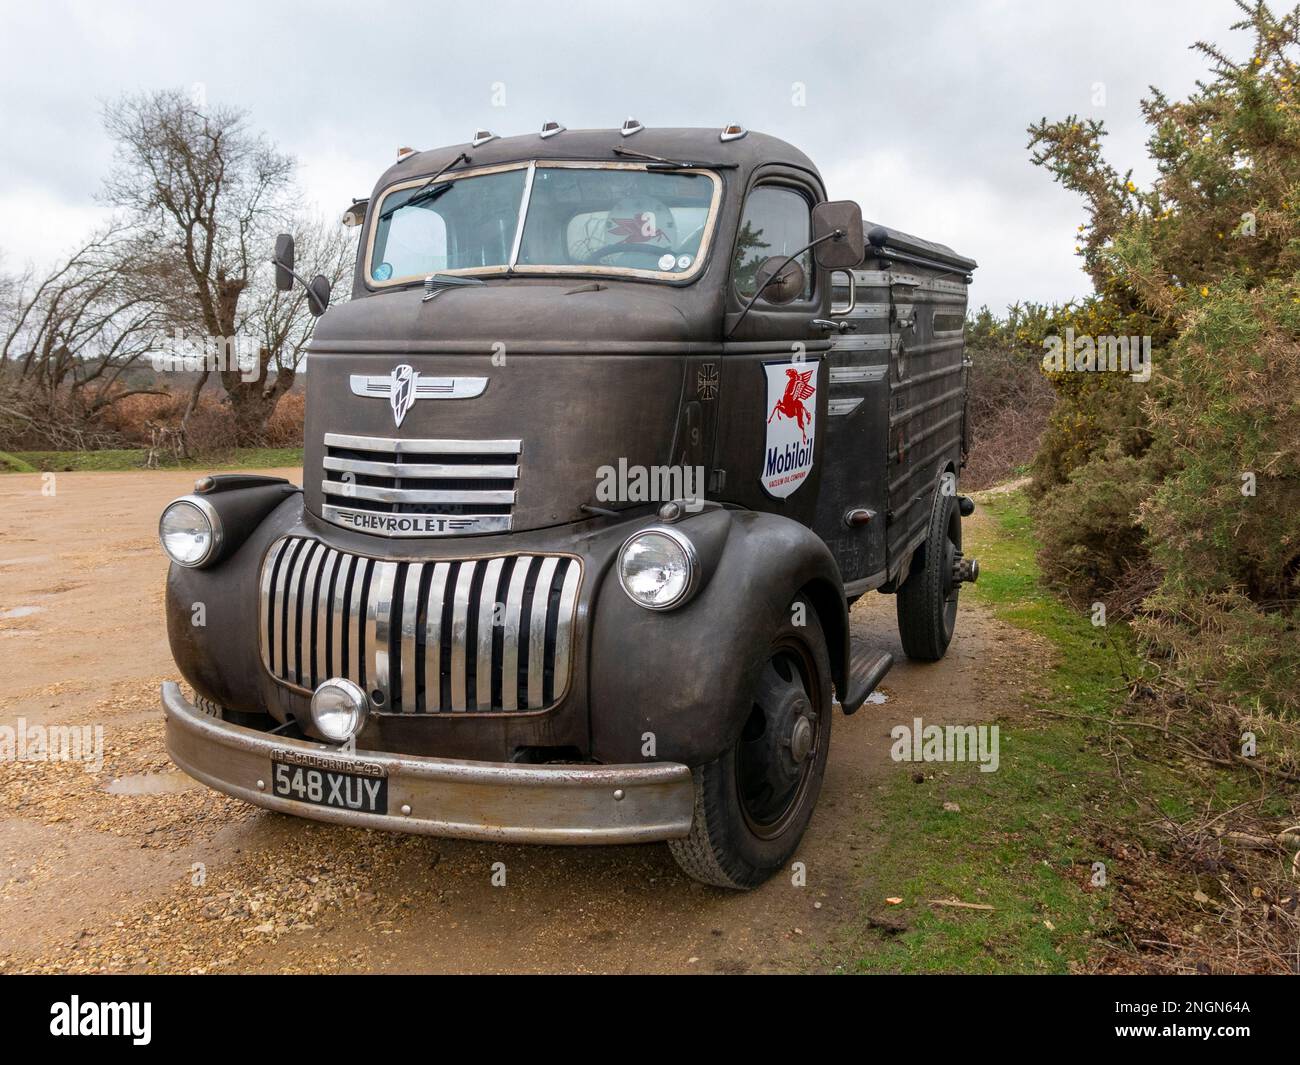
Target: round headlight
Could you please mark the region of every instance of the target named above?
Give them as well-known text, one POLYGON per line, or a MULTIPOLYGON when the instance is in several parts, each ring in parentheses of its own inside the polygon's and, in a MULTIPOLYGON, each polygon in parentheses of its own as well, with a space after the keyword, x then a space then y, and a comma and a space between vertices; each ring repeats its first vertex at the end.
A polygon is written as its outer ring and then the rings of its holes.
POLYGON ((333 678, 322 683, 313 694, 310 706, 310 714, 313 725, 321 737, 335 743, 344 743, 359 733, 365 721, 368 709, 368 702, 365 694, 358 685, 345 678, 333 678))
POLYGON ((619 579, 625 593, 640 606, 653 610, 667 610, 682 604, 695 589, 698 569, 694 548, 689 539, 674 530, 650 529, 634 535, 624 543, 618 558, 619 579))
POLYGON ((221 543, 222 532, 219 517, 208 502, 190 496, 172 502, 163 512, 159 524, 159 537, 164 551, 175 564, 189 568, 197 568, 208 562, 215 554, 221 543))

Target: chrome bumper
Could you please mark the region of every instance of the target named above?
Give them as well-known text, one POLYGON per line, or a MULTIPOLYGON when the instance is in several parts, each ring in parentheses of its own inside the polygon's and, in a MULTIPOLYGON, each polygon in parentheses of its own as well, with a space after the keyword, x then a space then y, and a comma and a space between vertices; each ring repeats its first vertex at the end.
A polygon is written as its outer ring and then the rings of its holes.
POLYGON ((175 764, 195 779, 219 791, 264 808, 331 823, 449 837, 521 843, 564 844, 612 844, 648 842, 683 837, 690 832, 694 798, 689 767, 671 762, 639 765, 533 765, 479 762, 363 752, 347 755, 325 744, 282 738, 224 722, 202 713, 182 695, 177 683, 167 681, 161 688, 168 751, 175 764), (310 804, 270 794, 272 752, 281 758, 324 760, 345 771, 388 775, 388 814, 374 814, 310 804))

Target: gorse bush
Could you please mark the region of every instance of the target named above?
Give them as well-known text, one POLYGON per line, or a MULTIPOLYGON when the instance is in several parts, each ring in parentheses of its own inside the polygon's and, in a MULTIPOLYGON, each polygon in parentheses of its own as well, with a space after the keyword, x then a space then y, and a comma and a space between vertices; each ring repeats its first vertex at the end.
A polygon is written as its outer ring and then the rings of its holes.
POLYGON ((1158 178, 1143 190, 1103 160, 1103 124, 1074 117, 1030 127, 1032 159, 1086 201, 1078 251, 1097 289, 1076 331, 1151 336, 1155 370, 1146 384, 1111 372, 1052 374, 1058 401, 1035 463, 1037 524, 1046 544, 1048 574, 1077 594, 1107 595, 1141 557, 1149 558, 1155 583, 1137 623, 1149 651, 1166 662, 1170 679, 1196 698, 1286 714, 1300 714, 1294 678, 1300 670, 1300 7, 1278 17, 1267 5, 1238 3, 1246 17, 1233 27, 1249 35, 1252 48, 1237 61, 1213 44, 1197 43, 1211 71, 1186 100, 1172 101, 1157 91, 1142 104, 1158 178))

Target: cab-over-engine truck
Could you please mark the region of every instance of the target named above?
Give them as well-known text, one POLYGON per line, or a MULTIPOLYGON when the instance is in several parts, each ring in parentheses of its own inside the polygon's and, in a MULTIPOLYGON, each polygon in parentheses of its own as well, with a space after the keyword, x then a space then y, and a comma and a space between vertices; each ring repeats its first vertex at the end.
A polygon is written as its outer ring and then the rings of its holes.
MULTIPOLYGON (((351 299, 331 306, 325 277, 306 283, 317 322, 308 356, 304 487, 252 474, 206 476, 163 512, 159 534, 171 562, 166 594, 170 645, 193 700, 174 682, 162 688, 169 754, 180 768, 212 787, 268 809, 348 825, 487 840, 571 845, 667 841, 682 869, 706 884, 756 887, 791 859, 813 813, 828 757, 833 705, 853 714, 892 664, 890 654, 851 644, 848 607, 869 589, 895 595, 902 647, 912 659, 939 660, 953 635, 960 586, 979 571, 962 553, 961 520, 974 506, 956 487, 969 445, 963 327, 972 262, 941 246, 863 221, 856 203, 828 202, 816 166, 791 144, 742 129, 647 129, 630 119, 620 130, 572 131, 550 122, 539 135, 500 138, 481 130, 469 144, 403 155, 343 219, 361 228, 351 299), (670 499, 631 485, 641 471, 654 483, 687 486, 670 499), (194 603, 205 603, 206 625, 192 625, 194 603)), ((293 240, 276 241, 277 284, 295 283, 293 240)))

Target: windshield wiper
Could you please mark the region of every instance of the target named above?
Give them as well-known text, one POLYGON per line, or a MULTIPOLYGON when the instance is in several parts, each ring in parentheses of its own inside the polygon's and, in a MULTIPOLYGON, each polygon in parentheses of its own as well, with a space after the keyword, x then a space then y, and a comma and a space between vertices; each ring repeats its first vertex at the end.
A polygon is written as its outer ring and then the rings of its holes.
POLYGON ((479 286, 485 283, 479 278, 471 276, 434 273, 425 277, 424 282, 425 292, 421 302, 427 302, 433 299, 448 288, 464 286, 479 286))
POLYGON ((717 163, 673 160, 641 152, 618 145, 614 145, 611 150, 616 155, 649 161, 646 170, 655 171, 669 171, 687 169, 734 169, 738 167, 737 163, 729 162, 717 163))
POLYGON ((410 196, 404 201, 381 212, 379 218, 384 221, 400 209, 432 201, 450 189, 455 182, 437 183, 440 178, 460 162, 469 163, 471 160, 467 153, 461 153, 431 177, 410 196))

